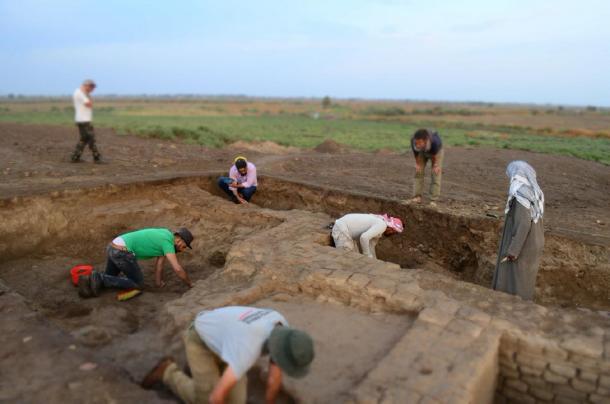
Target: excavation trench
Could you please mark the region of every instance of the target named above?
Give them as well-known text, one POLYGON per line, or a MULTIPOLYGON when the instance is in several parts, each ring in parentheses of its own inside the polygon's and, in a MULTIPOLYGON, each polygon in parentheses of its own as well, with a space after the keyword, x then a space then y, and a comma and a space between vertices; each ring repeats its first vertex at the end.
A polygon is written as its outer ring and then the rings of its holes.
MULTIPOLYGON (((38 196, 4 203, 0 212, 4 230, 1 242, 3 260, 0 266, 0 281, 12 290, 25 297, 31 309, 42 314, 54 326, 66 332, 66 343, 71 341, 81 349, 94 351, 97 363, 117 366, 134 382, 138 382, 165 351, 164 342, 159 335, 158 314, 164 304, 180 297, 187 289, 169 269, 165 269, 166 286, 161 289, 154 287, 153 261, 141 262, 145 283, 145 293, 127 302, 118 302, 114 291, 104 291, 100 297, 93 299, 80 299, 75 288, 69 281, 69 269, 76 264, 92 264, 98 271, 105 268, 104 246, 117 235, 135 229, 152 226, 174 228, 187 225, 197 237, 195 249, 178 257, 194 282, 205 279, 224 266, 226 255, 233 243, 263 229, 278 225, 281 221, 264 213, 252 214, 245 218, 218 209, 208 194, 197 187, 185 185, 156 183, 104 188, 79 192, 65 192, 49 196, 38 196)), ((252 395, 250 402, 262 402, 264 387, 257 376, 250 379, 252 395)), ((161 391, 160 399, 173 399, 170 393, 161 391)), ((291 402, 286 395, 282 402, 291 402)))
MULTIPOLYGON (((81 300, 68 279, 68 269, 76 264, 88 263, 103 271, 105 261, 104 246, 116 235, 138 228, 154 226, 169 227, 187 226, 197 235, 196 248, 179 257, 194 281, 203 280, 222 270, 232 245, 261 231, 280 225, 283 221, 267 210, 248 210, 247 214, 241 214, 238 207, 210 196, 207 192, 223 197, 216 186, 216 175, 180 178, 91 189, 20 198, 0 202, 0 220, 4 227, 0 239, 0 280, 25 298, 32 309, 41 312, 52 323, 85 349, 92 349, 100 362, 119 366, 133 382, 140 380, 164 350, 164 341, 159 335, 158 312, 166 303, 181 297, 187 289, 166 269, 167 286, 161 290, 153 287, 152 262, 141 265, 145 275, 145 293, 127 303, 117 302, 115 293, 107 291, 97 299, 81 300)), ((326 213, 335 218, 350 212, 389 212, 406 220, 406 230, 402 235, 383 239, 378 246, 378 257, 406 268, 420 268, 445 274, 453 278, 488 286, 491 279, 501 221, 492 218, 458 216, 425 208, 402 205, 392 200, 322 188, 308 184, 291 182, 271 177, 262 177, 253 202, 261 207, 277 210, 297 209, 326 213)), ((538 302, 567 305, 578 305, 598 309, 608 309, 609 272, 606 247, 588 245, 549 235, 538 283, 538 302)), ((412 319, 403 316, 399 322, 388 315, 374 320, 361 319, 362 336, 371 328, 385 329, 383 343, 369 353, 371 364, 380 358, 407 329, 412 319)), ((305 328, 312 327, 303 319, 312 318, 319 312, 332 313, 324 320, 330 324, 343 317, 358 318, 353 308, 321 307, 321 303, 309 302, 311 314, 300 320, 305 328)), ((262 402, 263 386, 256 368, 251 375, 251 402, 262 402)), ((287 301, 275 304, 281 310, 299 314, 300 302, 287 301)), ((333 390, 319 392, 340 399, 341 390, 349 389, 336 382, 333 390)), ((350 377, 353 384, 365 375, 356 371, 350 377)), ((171 399, 170 393, 161 391, 160 398, 171 399)), ((292 399, 286 394, 283 403, 292 399)), ((332 334, 320 338, 332 339, 332 334)))
MULTIPOLYGON (((377 255, 379 259, 395 263, 404 268, 420 268, 444 274, 452 278, 488 287, 491 283, 504 218, 489 218, 483 210, 477 215, 467 216, 421 206, 405 205, 397 201, 358 193, 320 187, 312 184, 293 182, 271 177, 263 177, 260 181, 260 189, 253 201, 260 206, 277 210, 301 209, 316 212, 323 212, 334 218, 353 212, 387 212, 403 218, 406 228, 403 234, 382 239, 377 248, 377 255)), ((608 246, 588 244, 561 236, 547 233, 544 253, 537 279, 536 303, 558 305, 564 307, 578 307, 606 311, 610 309, 610 251, 608 246)), ((214 176, 199 179, 199 186, 214 194, 222 196, 216 185, 214 176)))

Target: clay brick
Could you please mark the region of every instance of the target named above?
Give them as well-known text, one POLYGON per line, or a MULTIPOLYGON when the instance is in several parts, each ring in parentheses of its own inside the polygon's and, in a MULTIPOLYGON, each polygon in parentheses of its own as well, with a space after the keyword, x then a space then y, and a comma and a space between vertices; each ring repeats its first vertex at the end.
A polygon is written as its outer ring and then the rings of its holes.
POLYGON ((437 400, 441 403, 467 403, 472 402, 472 394, 470 394, 461 388, 454 386, 449 386, 445 385, 443 386, 437 386, 430 392, 430 396, 437 400))
POLYGON ((526 367, 539 370, 543 370, 547 367, 547 362, 543 358, 538 356, 539 357, 518 352, 516 356, 516 362, 521 365, 528 366, 526 367))
POLYGON ((560 345, 554 341, 548 345, 544 347, 544 351, 543 355, 551 360, 567 360, 568 356, 568 352, 558 346, 560 345))
POLYGON ((556 384, 565 384, 568 382, 568 378, 565 377, 552 372, 548 370, 543 373, 543 377, 545 381, 556 384))
POLYGON ((519 369, 520 371, 523 375, 532 376, 541 376, 545 370, 541 369, 533 368, 525 365, 519 365, 519 369))
POLYGON ((328 276, 332 273, 332 271, 327 269, 315 269, 308 274, 305 279, 310 280, 317 281, 315 282, 320 281, 324 282, 328 276))
POLYGON ((520 379, 531 387, 544 388, 550 388, 549 384, 542 378, 540 377, 528 376, 525 375, 520 379))
POLYGON ((513 360, 508 359, 504 356, 499 356, 499 365, 505 368, 509 368, 515 370, 519 369, 518 368, 518 364, 513 360))
POLYGON ((474 339, 478 337, 481 333, 482 329, 483 328, 478 325, 469 321, 460 319, 453 319, 447 326, 447 330, 460 334, 464 334, 469 336, 474 339))
POLYGON ((610 389, 607 389, 601 386, 598 386, 597 391, 596 389, 596 394, 603 396, 605 396, 610 397, 610 389))
POLYGON ((347 271, 341 270, 336 270, 329 274, 326 278, 326 282, 332 285, 337 286, 344 286, 347 282, 347 281, 352 274, 352 273, 347 271))
POLYGON ((451 299, 449 299, 443 296, 442 298, 437 299, 434 305, 435 308, 439 310, 443 311, 450 315, 454 315, 458 310, 460 308, 460 304, 456 301, 451 299))
POLYGON ((491 320, 491 316, 484 312, 480 310, 469 307, 462 307, 457 313, 458 317, 460 317, 470 321, 481 326, 481 327, 485 327, 489 324, 491 320))
POLYGON ((404 283, 399 283, 397 286, 397 293, 406 293, 413 294, 417 296, 422 296, 425 292, 419 286, 416 282, 410 281, 408 282, 404 283))
POLYGON ((381 401, 376 401, 375 403, 383 404, 406 403, 416 403, 421 402, 422 397, 416 392, 408 389, 400 388, 393 387, 384 391, 383 398, 381 401))
POLYGON ((348 282, 349 285, 353 286, 358 289, 364 289, 369 282, 371 281, 369 276, 363 274, 357 273, 355 273, 349 277, 348 282))
POLYGON ((516 363, 515 358, 517 353, 513 350, 506 349, 505 347, 501 345, 499 353, 499 357, 507 360, 516 363))
POLYGON ((569 378, 575 377, 577 372, 575 368, 569 364, 562 364, 550 363, 549 368, 553 373, 569 378))
POLYGON ((610 376, 601 375, 600 378, 599 383, 601 387, 608 389, 610 389, 610 376))
POLYGON ((442 403, 435 398, 428 396, 424 396, 419 402, 418 404, 440 404, 442 403))
POLYGON ((545 344, 548 344, 548 340, 540 336, 534 335, 529 335, 525 336, 520 336, 517 341, 518 347, 516 351, 536 356, 541 356, 543 352, 545 344))
POLYGON ((565 339, 560 343, 560 347, 576 354, 585 356, 596 359, 601 358, 604 352, 603 339, 598 336, 594 337, 578 336, 573 336, 565 339))
POLYGON ((576 378, 571 380, 571 385, 575 390, 586 393, 591 393, 596 391, 596 385, 576 378))
POLYGON ((453 316, 443 311, 433 308, 426 308, 421 312, 419 314, 418 319, 425 321, 444 327, 453 319, 453 316))
POLYGON ((589 401, 596 404, 599 403, 603 403, 607 404, 610 400, 610 397, 608 396, 603 396, 596 394, 591 394, 589 397, 589 401))
MULTIPOLYGON (((500 346, 501 350, 505 350, 512 351, 516 352, 520 350, 518 337, 516 336, 512 333, 504 333, 501 338, 501 344, 500 346)), ((514 324, 513 326, 512 325, 513 329, 515 328, 514 324)))
POLYGON ((536 400, 532 397, 525 393, 509 388, 505 388, 502 392, 501 394, 512 400, 513 400, 518 403, 529 404, 535 404, 536 400))
POLYGON ((506 379, 505 382, 505 387, 510 388, 511 388, 520 392, 525 393, 528 389, 528 385, 522 381, 521 380, 513 379, 506 379))
POLYGON ((408 312, 412 312, 416 313, 422 310, 423 304, 420 298, 416 295, 411 294, 403 292, 401 293, 396 293, 392 295, 391 300, 392 304, 397 305, 400 309, 408 312))
POLYGON ((550 388, 549 388, 530 387, 529 392, 531 395, 540 400, 549 401, 553 399, 555 395, 554 394, 550 388))
POLYGON ((390 280, 382 278, 377 278, 372 280, 372 282, 367 285, 366 291, 371 297, 377 296, 382 297, 388 301, 394 293, 396 288, 396 283, 390 280))
POLYGON ((557 395, 556 399, 560 397, 565 398, 573 399, 582 402, 586 401, 587 393, 581 392, 574 389, 570 386, 564 385, 553 385, 553 392, 557 395))
POLYGON ((500 373, 507 378, 518 379, 520 378, 520 374, 518 370, 502 366, 500 368, 500 373))
POLYGON ((497 329, 502 331, 514 329, 515 328, 515 324, 514 323, 501 318, 495 317, 493 317, 490 322, 491 326, 497 329))
POLYGON ((580 400, 571 398, 569 397, 564 397, 556 396, 554 402, 556 404, 582 404, 582 402, 580 400))
POLYGON ((569 361, 575 364, 579 368, 586 370, 595 370, 599 369, 602 361, 598 359, 598 360, 594 359, 590 357, 577 354, 570 354, 569 361))
POLYGON ((599 379, 599 375, 595 373, 584 371, 580 370, 582 371, 579 371, 578 378, 584 381, 586 381, 595 385, 599 379))

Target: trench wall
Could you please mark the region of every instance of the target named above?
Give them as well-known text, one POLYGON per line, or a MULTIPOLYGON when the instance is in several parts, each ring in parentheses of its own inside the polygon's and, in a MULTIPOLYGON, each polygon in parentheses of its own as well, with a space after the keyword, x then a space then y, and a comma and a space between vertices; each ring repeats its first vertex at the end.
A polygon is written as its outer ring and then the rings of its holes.
MULTIPOLYGON (((259 181, 259 190, 252 201, 260 206, 279 210, 300 209, 316 212, 323 212, 335 218, 350 212, 389 212, 404 219, 406 231, 398 237, 384 238, 377 246, 378 258, 397 264, 404 268, 421 268, 429 264, 458 279, 489 287, 496 262, 499 239, 504 220, 481 215, 475 216, 457 215, 435 208, 402 204, 394 200, 321 187, 305 183, 293 182, 264 175, 259 181)), ((580 306, 605 310, 610 310, 610 247, 588 244, 546 232, 545 249, 537 280, 537 301, 548 304, 557 304, 569 307, 580 306)), ((200 186, 214 194, 222 196, 215 183, 215 176, 201 179, 200 186)))

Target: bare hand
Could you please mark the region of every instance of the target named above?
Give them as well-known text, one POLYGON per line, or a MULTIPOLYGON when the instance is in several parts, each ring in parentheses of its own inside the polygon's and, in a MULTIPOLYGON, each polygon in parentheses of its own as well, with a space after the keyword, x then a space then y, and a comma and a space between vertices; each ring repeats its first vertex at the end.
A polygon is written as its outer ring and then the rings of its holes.
POLYGON ((508 255, 504 257, 500 262, 501 263, 508 262, 506 261, 511 261, 511 262, 516 260, 516 257, 515 257, 511 255, 508 255))
POLYGON ((416 173, 418 173, 418 174, 423 172, 423 165, 417 164, 416 165, 416 173))
POLYGON ((437 165, 433 165, 432 170, 435 175, 439 175, 440 174, 441 170, 440 166, 437 165))

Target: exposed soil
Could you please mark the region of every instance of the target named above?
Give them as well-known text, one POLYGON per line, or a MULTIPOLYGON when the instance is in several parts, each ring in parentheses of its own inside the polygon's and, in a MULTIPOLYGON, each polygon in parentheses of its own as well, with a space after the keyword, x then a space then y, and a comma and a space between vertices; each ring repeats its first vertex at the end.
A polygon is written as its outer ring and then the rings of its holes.
MULTIPOLYGON (((260 173, 332 187, 346 191, 401 200, 410 197, 412 188, 413 159, 409 152, 402 154, 341 153, 289 152, 281 148, 260 147, 261 153, 239 145, 220 150, 161 140, 116 135, 111 130, 97 130, 98 146, 109 164, 93 165, 88 149, 84 154, 85 163, 69 164, 69 157, 77 140, 76 128, 11 124, 1 123, 0 130, 0 196, 4 198, 69 188, 78 188, 109 183, 124 183, 149 179, 199 174, 209 171, 226 171, 235 155, 244 153, 252 161, 256 163, 260 173)), ((610 246, 610 167, 580 159, 521 151, 478 148, 448 148, 445 155, 441 209, 453 213, 480 216, 488 214, 502 215, 508 183, 504 171, 508 162, 517 159, 527 160, 537 170, 539 182, 546 195, 545 229, 552 234, 558 234, 589 243, 610 246)))
MULTIPOLYGON (((540 183, 546 194, 547 244, 539 278, 538 302, 607 310, 610 306, 608 248, 610 244, 610 167, 570 158, 507 150, 451 148, 446 151, 443 198, 437 207, 408 205, 400 202, 411 195, 413 156, 388 152, 372 154, 345 151, 342 145, 323 144, 322 151, 297 151, 267 144, 236 144, 218 151, 194 145, 117 135, 107 130, 98 131, 98 144, 108 164, 94 165, 87 150, 84 163, 72 164, 68 159, 76 140, 76 128, 0 124, 0 216, 5 232, 0 235, 0 303, 6 335, 0 339, 3 374, 11 365, 18 368, 2 386, 0 400, 23 401, 22 391, 30 391, 25 400, 39 400, 52 383, 28 389, 15 381, 26 371, 18 367, 20 359, 17 355, 34 335, 35 344, 27 345, 30 364, 40 354, 48 364, 67 356, 60 368, 80 381, 67 387, 79 393, 100 377, 119 393, 114 396, 130 402, 161 402, 176 399, 166 391, 146 392, 131 388, 164 352, 156 314, 166 302, 179 298, 186 289, 168 272, 168 285, 160 290, 152 287, 152 264, 143 264, 148 291, 127 304, 118 302, 110 291, 98 299, 80 300, 66 277, 66 268, 83 261, 104 268, 103 245, 119 232, 151 225, 166 226, 188 225, 198 236, 198 250, 180 258, 196 281, 206 279, 224 266, 227 252, 233 243, 261 229, 278 225, 280 220, 252 207, 210 203, 206 191, 218 194, 213 177, 227 168, 235 155, 244 154, 258 166, 262 182, 253 203, 270 209, 301 209, 325 212, 334 217, 352 211, 390 211, 406 219, 406 233, 380 242, 378 257, 408 268, 420 268, 488 286, 501 224, 507 181, 503 172, 508 161, 524 158, 537 169, 540 183), (98 367, 92 372, 78 370, 85 357, 98 367), (132 184, 124 187, 99 187, 108 184, 132 184), (186 176, 187 180, 165 181, 186 176)), ((321 341, 336 341, 320 347, 319 373, 327 372, 348 352, 363 343, 373 347, 360 359, 374 361, 409 327, 408 317, 397 320, 387 313, 372 317, 349 308, 287 296, 277 296, 261 302, 286 312, 296 325, 309 329, 321 341)), ((365 376, 367 365, 342 371, 341 379, 320 390, 319 398, 343 398, 340 394, 365 376)), ((258 368, 251 376, 252 403, 263 400, 258 368)), ((56 387, 47 398, 53 402, 66 402, 75 399, 56 387)))

